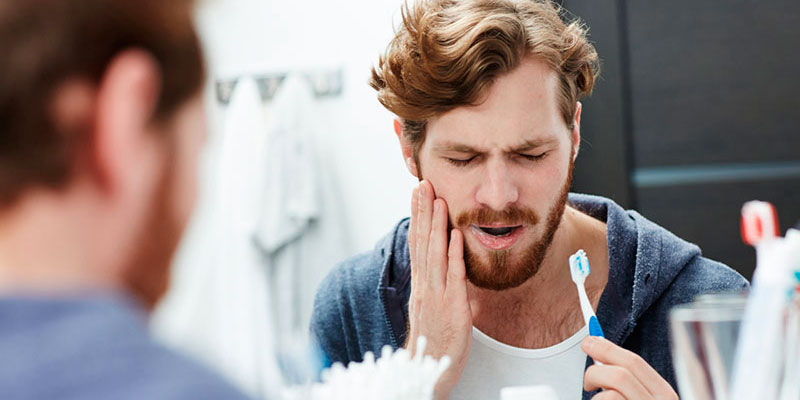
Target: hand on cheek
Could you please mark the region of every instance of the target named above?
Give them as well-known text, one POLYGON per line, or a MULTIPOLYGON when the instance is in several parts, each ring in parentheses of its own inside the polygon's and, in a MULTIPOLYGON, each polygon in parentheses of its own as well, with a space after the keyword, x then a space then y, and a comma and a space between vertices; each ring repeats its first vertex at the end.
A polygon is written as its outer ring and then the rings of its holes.
POLYGON ((603 389, 592 399, 618 399, 635 400, 644 399, 675 400, 679 397, 666 380, 661 377, 658 373, 637 354, 622 348, 603 338, 595 337, 587 337, 582 343, 582 348, 586 354, 595 360, 600 361, 604 365, 592 365, 586 371, 584 378, 584 390, 589 391, 603 389))
POLYGON ((426 353, 438 359, 447 354, 453 363, 442 376, 436 387, 436 399, 446 399, 457 382, 467 360, 471 343, 472 317, 466 291, 465 265, 463 258, 463 238, 459 230, 453 230, 448 242, 448 222, 447 203, 442 199, 435 199, 433 188, 428 181, 423 181, 412 195, 412 215, 409 230, 409 250, 411 262, 411 293, 409 301, 409 331, 407 337, 407 348, 414 355, 417 338, 424 335, 427 340, 426 353))

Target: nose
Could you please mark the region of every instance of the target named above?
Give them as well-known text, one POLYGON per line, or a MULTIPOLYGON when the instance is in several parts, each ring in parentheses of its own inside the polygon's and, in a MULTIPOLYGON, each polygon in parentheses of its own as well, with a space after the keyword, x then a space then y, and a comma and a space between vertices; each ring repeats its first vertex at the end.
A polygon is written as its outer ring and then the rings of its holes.
POLYGON ((510 170, 504 161, 500 160, 490 160, 486 163, 485 172, 481 178, 476 195, 476 201, 492 209, 500 211, 506 209, 507 206, 514 203, 518 200, 519 193, 510 170))

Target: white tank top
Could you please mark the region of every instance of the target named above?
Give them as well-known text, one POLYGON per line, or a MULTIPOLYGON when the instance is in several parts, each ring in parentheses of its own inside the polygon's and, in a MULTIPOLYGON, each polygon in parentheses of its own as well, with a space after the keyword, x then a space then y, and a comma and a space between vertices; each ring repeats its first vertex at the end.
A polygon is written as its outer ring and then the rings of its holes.
POLYGON ((498 400, 501 388, 511 386, 546 385, 553 387, 561 400, 578 400, 582 397, 583 378, 587 357, 580 347, 580 343, 589 334, 586 326, 562 342, 547 348, 535 349, 518 348, 499 342, 473 327, 471 351, 467 363, 459 381, 451 393, 450 400, 498 400))

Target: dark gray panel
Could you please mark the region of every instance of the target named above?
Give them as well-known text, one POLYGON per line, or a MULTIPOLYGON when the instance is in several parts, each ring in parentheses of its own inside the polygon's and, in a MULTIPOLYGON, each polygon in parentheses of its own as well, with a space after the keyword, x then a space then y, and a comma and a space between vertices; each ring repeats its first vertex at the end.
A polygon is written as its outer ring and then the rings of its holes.
POLYGON ((661 2, 627 1, 633 123, 636 167, 728 162, 766 162, 800 160, 800 101, 796 98, 800 90, 800 0, 746 0, 716 1, 675 0, 661 2))
POLYGON ((749 279, 755 265, 755 257, 753 249, 743 244, 740 235, 740 210, 744 202, 755 199, 771 201, 777 209, 783 233, 800 219, 800 179, 784 179, 697 185, 651 187, 638 190, 639 210, 643 215, 667 228, 682 238, 700 245, 705 256, 723 262, 736 269, 749 279))
POLYGON ((573 191, 596 194, 612 198, 620 204, 627 206, 632 206, 629 182, 629 163, 626 126, 627 106, 624 101, 623 90, 624 67, 620 33, 620 22, 616 0, 567 0, 562 3, 570 12, 584 20, 589 27, 589 35, 597 50, 601 61, 601 77, 596 83, 593 95, 582 101, 583 105, 581 130, 582 140, 581 149, 574 172, 573 191))

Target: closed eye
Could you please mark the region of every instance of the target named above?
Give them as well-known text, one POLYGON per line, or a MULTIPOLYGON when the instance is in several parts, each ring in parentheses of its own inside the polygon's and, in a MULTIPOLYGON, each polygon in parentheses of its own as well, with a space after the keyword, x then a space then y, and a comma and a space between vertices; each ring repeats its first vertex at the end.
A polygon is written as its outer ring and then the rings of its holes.
POLYGON ((528 161, 537 161, 541 160, 547 156, 549 152, 546 152, 541 154, 535 155, 520 153, 519 154, 522 158, 528 161))
POLYGON ((464 159, 452 158, 446 157, 445 159, 450 163, 457 166, 465 166, 467 165, 477 157, 477 155, 464 159))

